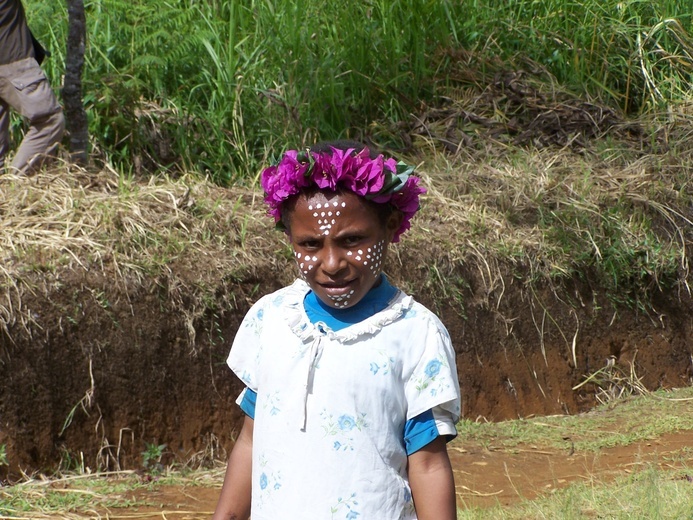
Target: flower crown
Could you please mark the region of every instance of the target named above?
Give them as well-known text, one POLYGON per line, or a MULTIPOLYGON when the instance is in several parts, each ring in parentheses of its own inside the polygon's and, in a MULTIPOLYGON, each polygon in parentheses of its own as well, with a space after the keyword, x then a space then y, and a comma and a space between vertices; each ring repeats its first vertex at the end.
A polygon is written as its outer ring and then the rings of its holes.
POLYGON ((261 176, 261 184, 266 194, 264 201, 270 206, 269 214, 273 216, 278 227, 283 229, 281 218, 282 203, 305 188, 315 184, 320 190, 335 191, 339 189, 345 189, 376 203, 389 204, 403 214, 402 224, 393 236, 393 242, 397 242, 401 234, 410 228, 410 220, 419 208, 419 195, 427 191, 419 185, 419 178, 411 175, 415 168, 390 158, 386 160, 382 154, 371 159, 369 149, 365 148, 355 153, 356 149, 352 148, 344 150, 332 147, 332 153, 307 151, 288 150, 278 163, 263 170, 261 176))

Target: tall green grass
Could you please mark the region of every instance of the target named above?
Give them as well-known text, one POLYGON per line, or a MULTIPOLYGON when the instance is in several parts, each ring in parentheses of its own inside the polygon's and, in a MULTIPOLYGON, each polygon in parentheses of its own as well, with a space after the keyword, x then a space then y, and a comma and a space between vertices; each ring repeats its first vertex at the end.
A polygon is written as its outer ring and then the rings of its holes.
POLYGON ((636 112, 660 107, 673 99, 689 96, 693 69, 693 41, 691 37, 693 5, 687 0, 584 0, 572 1, 554 0, 512 1, 483 0, 474 2, 480 12, 493 13, 496 30, 490 20, 483 20, 484 30, 476 39, 488 38, 503 57, 517 52, 526 55, 547 68, 560 82, 609 101, 627 112, 636 112))
MULTIPOLYGON (((403 119, 426 103, 434 103, 450 82, 449 71, 456 65, 445 50, 462 48, 480 55, 514 61, 520 56, 544 67, 563 84, 633 113, 653 109, 689 95, 693 69, 690 2, 681 0, 581 1, 422 0, 338 2, 323 0, 270 1, 124 0, 87 0, 88 42, 84 87, 93 145, 98 153, 125 169, 189 168, 207 174, 222 184, 255 177, 258 165, 274 149, 305 144, 323 138, 371 136, 382 145, 392 145, 388 133, 377 130, 403 119)), ((45 65, 55 85, 59 85, 63 70, 67 17, 64 2, 24 0, 33 29, 55 54, 45 65)))

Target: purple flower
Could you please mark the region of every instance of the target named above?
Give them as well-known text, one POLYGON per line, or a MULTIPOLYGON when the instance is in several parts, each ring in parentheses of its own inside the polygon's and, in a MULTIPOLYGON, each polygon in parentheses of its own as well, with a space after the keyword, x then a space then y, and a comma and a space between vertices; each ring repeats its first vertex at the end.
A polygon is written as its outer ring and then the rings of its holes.
POLYGON ((404 217, 402 224, 393 237, 393 242, 398 242, 400 235, 410 228, 410 220, 419 208, 419 195, 424 194, 427 190, 419 185, 419 180, 417 177, 409 176, 405 184, 400 190, 393 194, 389 202, 397 209, 403 213, 404 217))
POLYGON ((299 192, 301 188, 308 186, 309 180, 306 175, 310 167, 309 161, 299 161, 297 150, 288 150, 277 166, 270 166, 263 171, 261 177, 261 184, 266 194, 265 200, 270 207, 270 214, 278 221, 281 217, 280 206, 285 200, 299 192))
POLYGON ((353 149, 343 150, 332 148, 332 154, 320 154, 314 153, 315 165, 312 175, 313 182, 321 189, 335 191, 337 187, 352 167, 353 159, 353 149))
POLYGON ((405 183, 404 187, 393 195, 390 201, 393 205, 407 216, 411 217, 419 210, 419 195, 426 192, 425 188, 419 186, 419 179, 416 177, 410 176, 405 183))
POLYGON ((330 152, 324 153, 311 152, 308 154, 292 150, 287 151, 277 165, 266 168, 261 175, 261 184, 266 193, 265 201, 269 206, 269 212, 280 227, 282 205, 288 199, 310 185, 315 185, 321 190, 335 191, 341 188, 348 190, 377 204, 390 204, 396 209, 402 212, 404 218, 400 227, 393 236, 393 242, 397 242, 401 234, 410 228, 410 220, 419 208, 419 195, 427 191, 419 185, 419 179, 411 175, 414 168, 381 155, 371 159, 369 150, 365 148, 355 153, 354 149, 341 150, 333 147, 330 152))
POLYGON ((384 157, 380 155, 374 159, 370 158, 368 149, 364 149, 355 155, 345 177, 345 185, 349 190, 362 197, 371 194, 376 194, 383 188, 385 180, 384 169, 384 157))

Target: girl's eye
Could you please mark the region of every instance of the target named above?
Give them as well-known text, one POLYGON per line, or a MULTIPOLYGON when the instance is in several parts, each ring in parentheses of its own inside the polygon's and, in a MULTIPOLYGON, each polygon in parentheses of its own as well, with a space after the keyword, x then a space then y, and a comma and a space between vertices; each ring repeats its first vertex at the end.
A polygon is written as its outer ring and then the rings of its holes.
POLYGON ((345 245, 349 246, 353 246, 359 243, 362 239, 362 237, 358 236, 348 236, 344 238, 344 241, 345 245))
POLYGON ((308 241, 304 241, 299 244, 300 246, 306 249, 314 249, 318 247, 319 246, 319 242, 314 240, 306 240, 308 241))

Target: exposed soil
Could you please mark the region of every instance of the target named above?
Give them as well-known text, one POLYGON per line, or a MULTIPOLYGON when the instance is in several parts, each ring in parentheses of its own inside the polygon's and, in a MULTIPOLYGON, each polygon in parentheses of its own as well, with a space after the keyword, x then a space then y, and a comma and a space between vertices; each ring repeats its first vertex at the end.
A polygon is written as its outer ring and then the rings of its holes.
MULTIPOLYGON (((693 431, 686 431, 631 445, 604 449, 597 452, 576 453, 568 441, 564 449, 520 445, 509 450, 505 450, 471 444, 467 440, 458 438, 448 447, 455 474, 459 510, 477 507, 482 508, 498 505, 508 506, 524 499, 533 499, 556 491, 578 481, 597 483, 653 466, 668 469, 690 467, 693 463, 693 455, 684 449, 693 445, 693 431), (681 453, 688 453, 688 458, 682 457, 681 453)), ((118 518, 125 515, 134 515, 143 520, 152 520, 164 518, 195 519, 211 515, 218 499, 219 488, 192 486, 161 486, 151 490, 141 490, 124 496, 149 505, 130 509, 113 509, 108 512, 110 518, 118 518)), ((693 482, 693 475, 683 475, 688 480, 693 482)))
MULTIPOLYGON (((241 415, 233 401, 241 388, 224 363, 233 334, 249 305, 262 293, 273 290, 290 280, 293 272, 288 260, 267 259, 245 274, 228 272, 211 281, 199 257, 170 266, 176 277, 136 283, 108 270, 77 270, 42 273, 33 281, 35 290, 24 294, 20 302, 35 318, 27 323, 15 322, 0 337, 0 422, 0 443, 6 443, 11 473, 75 466, 112 470, 140 468, 146 444, 167 444, 167 458, 161 462, 186 461, 214 449, 230 448, 241 415), (193 296, 197 285, 214 283, 216 298, 200 311, 193 296)), ((437 279, 447 281, 444 287, 431 279, 429 255, 444 258, 430 244, 410 242, 393 253, 388 268, 394 280, 439 314, 448 327, 456 348, 465 417, 491 420, 586 411, 595 405, 595 386, 585 385, 575 392, 574 387, 610 360, 627 375, 632 367, 644 388, 681 387, 691 383, 693 304, 688 294, 654 294, 650 313, 614 307, 588 282, 527 290, 514 271, 508 270, 491 290, 487 280, 461 266, 437 263, 437 279)))

